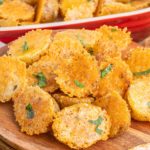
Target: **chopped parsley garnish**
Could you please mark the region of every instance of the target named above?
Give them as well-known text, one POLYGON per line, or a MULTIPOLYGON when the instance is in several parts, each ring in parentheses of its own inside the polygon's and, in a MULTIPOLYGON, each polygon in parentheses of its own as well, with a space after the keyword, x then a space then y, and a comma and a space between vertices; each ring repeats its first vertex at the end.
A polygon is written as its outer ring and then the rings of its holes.
POLYGON ((111 63, 109 66, 104 69, 100 71, 101 78, 104 78, 112 69, 113 65, 111 63))
POLYGON ((148 108, 150 108, 150 100, 147 104, 148 108))
POLYGON ((135 76, 139 76, 146 75, 150 74, 150 69, 148 69, 148 70, 140 72, 136 72, 132 74, 135 76))
POLYGON ((22 47, 23 51, 27 51, 29 48, 29 47, 26 41, 25 41, 22 47))
POLYGON ((89 48, 88 51, 91 55, 94 55, 94 52, 93 48, 89 48))
POLYGON ((89 120, 89 123, 96 125, 96 129, 95 130, 98 134, 102 134, 103 131, 97 127, 99 127, 99 124, 100 126, 103 120, 103 119, 100 115, 97 120, 89 120))
POLYGON ((86 45, 83 40, 79 35, 76 36, 77 38, 83 46, 84 47, 86 47, 86 45))
POLYGON ((118 30, 115 28, 111 28, 111 30, 112 32, 116 32, 118 30))
POLYGON ((84 85, 77 80, 74 80, 75 85, 80 88, 84 88, 84 85))
POLYGON ((27 114, 27 118, 30 119, 34 118, 34 112, 31 104, 29 103, 26 107, 27 114))
POLYGON ((33 75, 37 78, 38 82, 39 83, 37 83, 40 88, 42 88, 46 86, 47 82, 45 75, 41 72, 38 73, 33 75))
POLYGON ((3 4, 4 1, 2 0, 0 0, 0 5, 3 4))

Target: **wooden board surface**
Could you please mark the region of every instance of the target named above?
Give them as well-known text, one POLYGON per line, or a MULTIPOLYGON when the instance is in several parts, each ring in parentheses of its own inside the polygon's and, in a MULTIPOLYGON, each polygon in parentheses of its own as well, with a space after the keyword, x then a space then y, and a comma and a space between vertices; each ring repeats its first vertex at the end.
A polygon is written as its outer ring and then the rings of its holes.
MULTIPOLYGON (((0 104, 0 139, 12 147, 16 149, 23 150, 68 150, 70 149, 66 146, 58 142, 50 133, 44 134, 37 136, 28 136, 25 134, 20 132, 19 127, 15 121, 15 119, 13 113, 13 102, 9 102, 4 104, 0 104)), ((132 124, 131 128, 125 133, 115 138, 109 140, 105 142, 101 142, 101 141, 86 150, 127 150, 127 149, 137 145, 150 142, 150 123, 138 122, 133 121, 132 124)))

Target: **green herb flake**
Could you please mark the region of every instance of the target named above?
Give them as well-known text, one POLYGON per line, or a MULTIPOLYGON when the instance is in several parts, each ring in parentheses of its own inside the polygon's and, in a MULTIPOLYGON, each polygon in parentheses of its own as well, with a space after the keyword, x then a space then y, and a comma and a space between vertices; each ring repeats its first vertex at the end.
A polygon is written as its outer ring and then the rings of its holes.
POLYGON ((22 47, 23 51, 25 51, 29 50, 29 47, 26 41, 25 41, 22 47))
POLYGON ((84 85, 77 80, 74 80, 75 85, 80 88, 84 88, 84 85))
POLYGON ((136 72, 132 74, 135 76, 141 76, 150 74, 150 69, 148 69, 148 70, 140 72, 136 72))
POLYGON ((97 127, 99 127, 99 124, 100 126, 103 120, 103 119, 100 115, 97 120, 89 120, 89 123, 96 125, 95 133, 96 131, 98 134, 102 134, 103 131, 97 127))
POLYGON ((5 0, 0 0, 0 5, 2 5, 4 1, 5 0))
POLYGON ((94 52, 93 48, 89 48, 88 51, 91 55, 94 55, 94 52))
POLYGON ((77 38, 83 46, 84 47, 86 47, 86 45, 83 40, 79 35, 76 36, 77 38))
POLYGON ((33 119, 34 117, 34 112, 31 104, 30 103, 26 106, 27 116, 28 119, 33 119))
POLYGON ((111 63, 109 66, 104 69, 100 71, 101 78, 104 78, 112 69, 113 65, 111 63))
POLYGON ((148 108, 150 108, 150 100, 147 104, 148 108))
POLYGON ((115 28, 111 28, 111 32, 116 32, 118 30, 115 28))
POLYGON ((38 82, 37 85, 41 88, 45 87, 47 83, 47 81, 45 75, 41 72, 38 73, 33 75, 37 78, 38 82))

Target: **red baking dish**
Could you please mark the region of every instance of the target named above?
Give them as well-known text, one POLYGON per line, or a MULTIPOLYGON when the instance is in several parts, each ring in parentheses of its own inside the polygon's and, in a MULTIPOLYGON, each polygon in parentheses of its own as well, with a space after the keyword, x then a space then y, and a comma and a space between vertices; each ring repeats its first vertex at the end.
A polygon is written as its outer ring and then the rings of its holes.
POLYGON ((31 25, 22 26, 12 27, 1 27, 0 30, 0 41, 7 43, 13 40, 22 35, 26 32, 32 30, 40 28, 43 29, 54 29, 52 30, 59 29, 71 29, 80 28, 93 29, 98 28, 102 25, 106 24, 109 25, 118 26, 122 28, 127 27, 129 31, 133 32, 132 33, 132 37, 133 37, 135 41, 139 41, 150 35, 150 8, 147 8, 143 9, 131 12, 123 13, 112 15, 97 17, 85 19, 78 20, 72 21, 67 21, 50 23, 31 25))

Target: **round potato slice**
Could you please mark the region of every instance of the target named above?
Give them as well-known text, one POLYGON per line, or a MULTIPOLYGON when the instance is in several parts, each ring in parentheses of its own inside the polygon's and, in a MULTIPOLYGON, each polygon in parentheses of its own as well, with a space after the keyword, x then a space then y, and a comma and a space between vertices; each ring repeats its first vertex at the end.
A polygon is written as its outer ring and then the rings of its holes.
POLYGON ((135 78, 143 77, 145 76, 149 76, 150 72, 150 59, 149 61, 150 55, 150 48, 146 48, 138 47, 139 48, 135 48, 134 51, 133 49, 131 54, 128 58, 127 61, 126 61, 134 75, 135 78))
POLYGON ((95 96, 98 97, 99 97, 103 96, 112 91, 117 91, 121 96, 125 96, 125 94, 129 86, 132 81, 133 75, 132 77, 132 72, 130 70, 128 65, 123 61, 119 58, 110 58, 104 61, 100 64, 100 76, 99 87, 95 92, 95 96))
POLYGON ((134 120, 145 121, 150 121, 150 78, 148 77, 140 79, 138 79, 134 80, 132 84, 131 84, 129 89, 127 93, 127 97, 129 105, 130 105, 132 114, 132 118, 136 119, 134 120))
POLYGON ((109 136, 112 137, 117 136, 117 135, 122 133, 126 131, 129 127, 131 123, 131 118, 129 110, 127 104, 123 98, 116 92, 114 91, 101 98, 97 98, 95 102, 93 103, 97 106, 101 106, 100 107, 105 109, 110 117, 111 123, 111 127, 109 136))
POLYGON ((3 56, 5 57, 0 57, 0 86, 0 102, 5 102, 10 100, 24 89, 26 82, 26 67, 25 63, 20 61, 20 60, 14 58, 3 56))
POLYGON ((94 100, 94 98, 90 97, 82 98, 78 98, 74 97, 72 98, 66 95, 62 94, 53 94, 53 96, 57 102, 60 106, 62 108, 74 105, 74 104, 83 103, 92 103, 94 100))
POLYGON ((100 29, 96 30, 98 31, 100 35, 99 36, 99 41, 95 44, 94 48, 94 52, 98 58, 99 61, 101 61, 108 57, 121 57, 123 52, 124 52, 124 49, 127 49, 132 40, 129 31, 128 33, 126 28, 122 29, 120 29, 117 27, 108 26, 104 25, 100 29))
POLYGON ((54 73, 54 67, 50 57, 47 55, 45 56, 44 56, 38 61, 29 66, 28 70, 27 68, 27 73, 28 85, 35 86, 33 85, 37 85, 46 91, 52 93, 59 88, 58 84, 57 84, 55 79, 56 77, 56 75, 54 73))
POLYGON ((128 150, 149 150, 150 148, 150 143, 148 143, 146 144, 140 145, 130 149, 128 150))
POLYGON ((61 142, 64 143, 70 147, 76 149, 86 148, 90 146, 100 140, 107 140, 110 128, 110 121, 109 117, 106 112, 99 107, 89 104, 82 103, 80 104, 76 104, 72 106, 68 107, 65 108, 56 114, 54 121, 52 125, 52 129, 55 137, 61 142))
POLYGON ((5 19, 10 19, 18 21, 32 21, 34 18, 34 8, 31 6, 19 0, 13 0, 9 1, 4 1, 0 6, 0 18, 5 19))
POLYGON ((37 29, 39 30, 31 31, 27 33, 23 36, 12 42, 9 46, 9 48, 8 55, 14 57, 18 58, 28 64, 34 63, 33 62, 38 60, 40 57, 46 53, 48 48, 51 43, 51 35, 52 31, 50 30, 45 30, 37 29))
POLYGON ((23 93, 22 93, 17 97, 16 98, 14 102, 14 111, 16 119, 16 120, 19 124, 21 128, 21 131, 24 132, 29 135, 39 134, 44 133, 48 131, 48 128, 53 119, 55 109, 54 100, 50 95, 38 87, 37 86, 35 87, 26 87, 26 88, 23 93))

